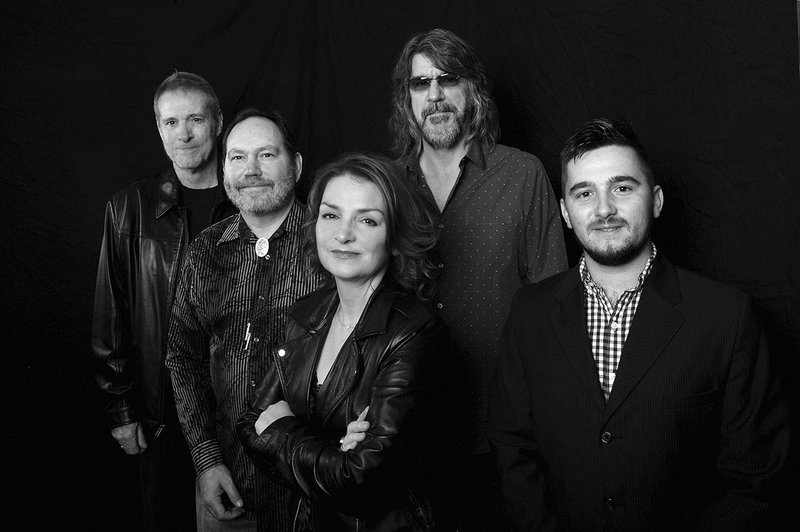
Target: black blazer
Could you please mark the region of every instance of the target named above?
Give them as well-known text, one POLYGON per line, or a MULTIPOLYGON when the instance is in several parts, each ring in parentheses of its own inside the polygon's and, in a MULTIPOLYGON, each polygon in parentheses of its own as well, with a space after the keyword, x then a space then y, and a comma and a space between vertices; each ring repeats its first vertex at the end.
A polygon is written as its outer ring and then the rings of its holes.
MULTIPOLYGON (((448 335, 444 324, 414 297, 394 290, 385 281, 373 295, 351 336, 345 343, 316 399, 316 411, 312 413, 310 392, 319 356, 338 302, 335 289, 322 289, 300 300, 290 309, 285 343, 273 352, 274 362, 255 393, 251 409, 243 415, 237 427, 246 451, 258 466, 276 480, 289 486, 310 500, 315 530, 364 530, 397 511, 413 512, 422 510, 425 502, 422 486, 437 439, 432 433, 436 426, 432 416, 436 411, 435 390, 443 376, 440 369, 449 351, 448 335), (370 408, 367 419, 371 424, 366 439, 353 450, 343 453, 339 449, 339 440, 346 432, 347 424, 355 419, 368 404, 370 408), (281 398, 287 401, 296 417, 280 418, 258 436, 253 424, 263 410, 281 398)), ((431 516, 415 516, 423 520, 431 516)))
POLYGON ((745 294, 673 266, 658 256, 647 281, 622 353, 611 396, 605 403, 587 332, 582 283, 577 268, 521 289, 514 299, 501 342, 501 351, 490 404, 489 436, 499 469, 509 512, 520 530, 645 530, 740 529, 758 525, 768 506, 761 496, 765 482, 774 476, 786 459, 789 436, 787 406, 779 397, 764 341, 745 294))

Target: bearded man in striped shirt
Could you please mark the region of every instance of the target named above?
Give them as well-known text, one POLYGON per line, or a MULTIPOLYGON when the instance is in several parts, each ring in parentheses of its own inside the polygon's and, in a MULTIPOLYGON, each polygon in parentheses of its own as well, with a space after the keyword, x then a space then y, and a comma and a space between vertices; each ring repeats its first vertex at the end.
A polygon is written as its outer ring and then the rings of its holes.
POLYGON ((188 249, 179 281, 170 325, 167 364, 171 371, 178 413, 197 473, 197 531, 242 530, 286 530, 291 524, 289 490, 274 484, 257 471, 246 455, 234 431, 235 421, 246 406, 249 392, 263 379, 272 349, 283 339, 287 310, 298 298, 314 290, 322 279, 311 272, 308 255, 302 250, 305 209, 295 200, 294 189, 302 168, 302 159, 284 122, 279 115, 248 108, 234 118, 223 137, 224 183, 227 194, 240 213, 216 224, 201 233, 188 249), (266 517, 266 522, 256 523, 256 514, 266 517))

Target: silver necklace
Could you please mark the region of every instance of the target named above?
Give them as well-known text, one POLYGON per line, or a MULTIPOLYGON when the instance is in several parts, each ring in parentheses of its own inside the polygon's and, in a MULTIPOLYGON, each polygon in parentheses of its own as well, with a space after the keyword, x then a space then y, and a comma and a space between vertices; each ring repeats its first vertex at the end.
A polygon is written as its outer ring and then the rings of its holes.
POLYGON ((341 315, 339 311, 337 311, 336 315, 337 319, 341 325, 347 329, 351 330, 354 329, 355 325, 351 325, 346 323, 342 320, 341 315))

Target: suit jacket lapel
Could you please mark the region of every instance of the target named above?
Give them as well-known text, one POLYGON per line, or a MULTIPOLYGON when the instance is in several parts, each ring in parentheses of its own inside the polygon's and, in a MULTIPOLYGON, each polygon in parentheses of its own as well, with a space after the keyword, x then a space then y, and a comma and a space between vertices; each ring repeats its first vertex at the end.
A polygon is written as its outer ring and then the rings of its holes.
POLYGON ((606 409, 606 417, 611 416, 638 384, 660 355, 681 326, 685 317, 672 307, 681 300, 680 286, 675 268, 659 255, 643 288, 643 292, 632 324, 622 352, 613 387, 606 409))
POLYGON ((564 281, 556 294, 557 303, 551 307, 549 314, 551 323, 568 361, 577 375, 579 380, 598 408, 602 410, 606 407, 604 395, 600 386, 597 367, 592 354, 591 346, 586 329, 586 321, 583 297, 583 285, 576 267, 565 276, 564 281))

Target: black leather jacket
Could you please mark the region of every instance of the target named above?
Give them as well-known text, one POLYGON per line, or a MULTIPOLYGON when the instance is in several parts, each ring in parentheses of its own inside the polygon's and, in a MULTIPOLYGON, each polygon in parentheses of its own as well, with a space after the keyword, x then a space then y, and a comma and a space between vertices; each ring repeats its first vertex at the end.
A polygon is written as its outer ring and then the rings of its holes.
POLYGON ((437 386, 445 376, 441 373, 449 354, 449 339, 445 325, 414 297, 396 291, 384 281, 372 297, 362 317, 339 354, 314 402, 311 387, 318 359, 339 300, 334 288, 319 290, 298 301, 289 312, 285 343, 273 352, 273 363, 253 395, 252 408, 241 417, 236 429, 248 455, 274 480, 289 485, 301 497, 296 514, 301 520, 304 508, 310 508, 312 530, 368 530, 396 519, 412 530, 424 530, 432 523, 422 478, 430 476, 439 437, 434 436, 437 386), (346 432, 347 425, 369 404, 367 419, 371 424, 365 440, 350 452, 339 451, 339 440, 346 432), (296 416, 278 419, 258 436, 253 425, 265 408, 284 398, 296 416))
MULTIPOLYGON (((135 182, 114 194, 106 206, 103 237, 97 276, 91 344, 96 381, 109 396, 105 411, 112 427, 140 420, 156 432, 164 425, 167 407, 173 403, 168 373, 163 363, 166 350, 167 324, 178 272, 189 240, 186 211, 180 204, 178 179, 171 167, 156 178, 135 182)), ((212 223, 236 213, 220 185, 216 203, 211 213, 212 223)))

